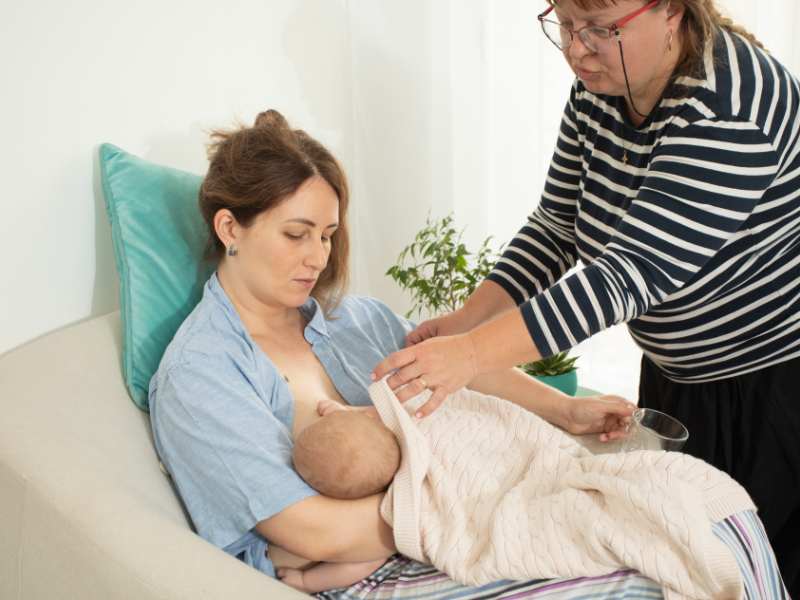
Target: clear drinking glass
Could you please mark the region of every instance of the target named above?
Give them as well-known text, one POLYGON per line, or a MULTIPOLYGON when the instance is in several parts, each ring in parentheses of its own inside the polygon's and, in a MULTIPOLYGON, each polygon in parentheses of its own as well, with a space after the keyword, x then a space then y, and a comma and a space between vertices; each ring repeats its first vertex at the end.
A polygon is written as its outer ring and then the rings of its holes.
POLYGON ((680 450, 688 439, 689 433, 686 427, 678 420, 662 412, 647 408, 639 408, 634 411, 628 433, 621 441, 621 450, 626 452, 638 450, 659 450, 676 451, 680 450))

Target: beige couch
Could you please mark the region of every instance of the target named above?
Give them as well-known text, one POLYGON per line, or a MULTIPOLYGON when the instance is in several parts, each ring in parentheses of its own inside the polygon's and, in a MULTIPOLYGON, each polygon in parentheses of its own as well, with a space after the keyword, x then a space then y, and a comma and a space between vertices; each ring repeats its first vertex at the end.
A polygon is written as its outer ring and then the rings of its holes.
POLYGON ((235 560, 194 534, 167 477, 162 473, 152 445, 148 419, 128 398, 120 371, 121 339, 119 313, 112 313, 44 336, 0 357, 0 600, 225 599, 277 600, 307 597, 235 560))

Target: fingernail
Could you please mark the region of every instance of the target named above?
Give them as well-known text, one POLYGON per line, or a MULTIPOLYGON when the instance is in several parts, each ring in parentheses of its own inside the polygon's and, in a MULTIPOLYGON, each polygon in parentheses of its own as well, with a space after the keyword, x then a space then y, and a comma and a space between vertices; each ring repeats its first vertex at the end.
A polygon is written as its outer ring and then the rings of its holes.
POLYGON ((376 375, 373 373, 370 374, 370 379, 373 381, 377 380, 376 379, 376 375))
POLYGON ((419 411, 415 413, 415 417, 419 419, 421 419, 423 417, 423 413, 419 411))

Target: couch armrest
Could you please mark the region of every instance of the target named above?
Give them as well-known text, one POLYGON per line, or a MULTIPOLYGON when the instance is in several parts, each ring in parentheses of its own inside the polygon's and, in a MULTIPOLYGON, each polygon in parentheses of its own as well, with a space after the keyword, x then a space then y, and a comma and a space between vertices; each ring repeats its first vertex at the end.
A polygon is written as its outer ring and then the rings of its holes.
POLYGON ((194 535, 167 478, 161 472, 153 449, 147 416, 134 406, 123 385, 120 364, 121 347, 119 313, 111 313, 47 335, 0 357, 0 579, 0 597, 26 599, 54 598, 112 599, 287 599, 307 597, 241 563, 194 535))

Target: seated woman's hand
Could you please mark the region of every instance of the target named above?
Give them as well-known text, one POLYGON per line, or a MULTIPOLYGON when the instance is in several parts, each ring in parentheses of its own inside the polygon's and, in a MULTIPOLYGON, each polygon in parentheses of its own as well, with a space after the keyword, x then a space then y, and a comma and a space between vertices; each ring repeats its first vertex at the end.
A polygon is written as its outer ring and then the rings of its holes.
POLYGON ((305 584, 302 570, 291 568, 279 568, 276 572, 277 578, 284 583, 304 593, 309 593, 310 591, 305 584))
POLYGON ((599 395, 599 396, 571 398, 565 407, 565 418, 564 427, 569 433, 577 435, 592 433, 600 433, 599 439, 603 442, 613 441, 625 436, 629 428, 631 416, 636 408, 634 404, 618 396, 610 395, 599 395))

